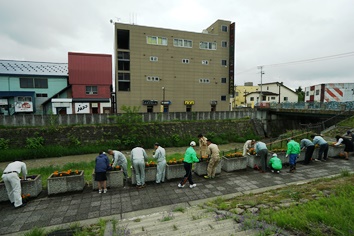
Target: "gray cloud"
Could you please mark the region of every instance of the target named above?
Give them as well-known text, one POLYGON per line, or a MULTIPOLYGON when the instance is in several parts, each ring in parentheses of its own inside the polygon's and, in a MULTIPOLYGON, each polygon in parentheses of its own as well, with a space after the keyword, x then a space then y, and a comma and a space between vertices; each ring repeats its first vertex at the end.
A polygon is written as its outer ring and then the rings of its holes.
POLYGON ((354 20, 352 12, 354 2, 350 0, 338 0, 334 1, 324 0, 299 0, 295 1, 273 0, 252 0, 248 1, 236 0, 205 1, 197 0, 191 1, 183 0, 179 1, 147 0, 143 1, 133 0, 128 1, 118 0, 97 1, 93 0, 74 0, 48 1, 44 0, 24 1, 0 1, 0 59, 7 59, 66 62, 68 51, 112 54, 113 42, 113 25, 109 23, 110 19, 121 22, 158 27, 200 32, 219 18, 236 22, 236 84, 241 85, 245 82, 250 81, 256 84, 260 83, 260 75, 257 66, 264 65, 264 82, 271 82, 276 81, 283 82, 289 87, 294 88, 329 82, 353 82, 353 57, 348 57, 311 63, 306 63, 278 66, 266 66, 274 64, 327 56, 354 51, 354 29, 351 25, 354 20))

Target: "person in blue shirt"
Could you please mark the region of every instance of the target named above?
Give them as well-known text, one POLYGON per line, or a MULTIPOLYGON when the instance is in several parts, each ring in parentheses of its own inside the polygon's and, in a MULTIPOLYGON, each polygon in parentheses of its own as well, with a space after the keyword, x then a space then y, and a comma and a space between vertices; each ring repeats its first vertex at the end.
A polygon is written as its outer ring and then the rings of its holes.
POLYGON ((105 152, 100 152, 95 161, 96 165, 95 166, 95 181, 98 181, 98 187, 100 195, 102 192, 105 193, 107 192, 107 188, 106 184, 107 180, 106 172, 111 168, 110 166, 110 162, 105 152))
POLYGON ((309 137, 313 138, 313 143, 314 145, 318 144, 320 147, 318 154, 318 158, 314 160, 317 161, 327 161, 328 151, 329 147, 327 142, 319 135, 312 135, 309 137), (323 155, 323 159, 322 157, 323 155))
POLYGON ((261 164, 262 170, 259 172, 264 173, 266 172, 267 164, 268 151, 267 147, 265 143, 260 141, 257 141, 254 146, 254 147, 256 154, 256 155, 260 156, 261 160, 261 164))

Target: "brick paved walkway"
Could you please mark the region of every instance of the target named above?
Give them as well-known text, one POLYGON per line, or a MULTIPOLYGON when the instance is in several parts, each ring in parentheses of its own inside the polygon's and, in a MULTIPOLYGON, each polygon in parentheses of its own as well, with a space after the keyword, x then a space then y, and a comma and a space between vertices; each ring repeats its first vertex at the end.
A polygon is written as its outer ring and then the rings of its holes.
POLYGON ((178 180, 169 181, 159 185, 148 183, 147 187, 139 190, 130 185, 125 188, 115 189, 109 189, 108 194, 99 194, 89 186, 85 187, 84 192, 57 196, 47 197, 46 192, 42 192, 40 196, 30 201, 24 208, 16 209, 8 202, 0 204, 1 209, 0 234, 4 235, 18 232, 30 229, 35 226, 40 227, 53 226, 71 222, 100 218, 105 216, 116 215, 134 211, 203 199, 234 193, 243 192, 260 188, 291 183, 301 180, 306 180, 338 174, 344 168, 354 172, 354 161, 352 156, 350 161, 335 159, 331 159, 326 162, 316 162, 306 166, 299 164, 297 166, 297 172, 294 174, 287 173, 285 168, 280 174, 267 173, 263 174, 251 169, 229 173, 223 172, 213 180, 207 180, 194 174, 193 178, 198 187, 190 189, 187 184, 185 188, 181 189, 177 188, 178 180))

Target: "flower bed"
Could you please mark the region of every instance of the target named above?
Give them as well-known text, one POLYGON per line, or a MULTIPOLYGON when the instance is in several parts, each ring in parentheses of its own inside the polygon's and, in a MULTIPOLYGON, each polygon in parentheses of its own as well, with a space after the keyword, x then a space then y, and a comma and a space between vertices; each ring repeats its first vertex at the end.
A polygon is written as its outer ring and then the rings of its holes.
POLYGON ((229 157, 223 156, 222 159, 222 170, 223 170, 227 172, 231 172, 237 170, 246 169, 247 167, 248 160, 247 157, 242 156, 242 154, 241 152, 241 156, 229 157))
POLYGON ((173 165, 167 164, 166 167, 166 179, 168 180, 180 178, 183 178, 185 174, 184 164, 183 163, 181 164, 171 164, 173 165))
POLYGON ((47 182, 48 195, 49 195, 68 192, 81 191, 84 189, 85 184, 84 175, 84 171, 82 170, 78 170, 73 172, 69 170, 70 171, 60 172, 56 171, 48 177, 47 182))
MULTIPOLYGON (((206 175, 207 173, 208 160, 205 160, 205 158, 201 158, 201 161, 196 163, 195 164, 194 173, 196 173, 198 175, 203 176, 201 175, 206 175)), ((221 173, 222 159, 221 160, 218 164, 216 168, 216 174, 220 174, 221 173)))
MULTIPOLYGON (((328 156, 329 157, 334 157, 339 156, 341 152, 344 152, 344 145, 335 146, 333 145, 329 145, 328 156)), ((316 159, 318 155, 319 154, 317 154, 316 159)))
MULTIPOLYGON (((156 180, 156 176, 157 170, 156 163, 152 162, 151 163, 147 163, 145 166, 145 182, 149 182, 154 181, 156 180)), ((136 184, 136 173, 133 167, 131 171, 132 175, 131 177, 132 183, 132 184, 136 184)))
MULTIPOLYGON (((107 171, 106 175, 107 177, 107 187, 111 188, 118 187, 123 187, 124 185, 124 176, 123 172, 119 166, 115 167, 112 167, 112 169, 111 171, 107 171)), ((95 173, 93 170, 92 177, 92 184, 93 190, 97 190, 98 188, 98 183, 99 182, 95 181, 95 173)))
MULTIPOLYGON (((30 175, 32 176, 27 176, 26 180, 21 180, 21 194, 27 197, 30 195, 30 197, 35 197, 39 195, 41 193, 42 189, 42 185, 41 176, 39 175, 30 175)), ((0 182, 0 202, 3 201, 9 201, 5 185, 3 182, 0 182)))

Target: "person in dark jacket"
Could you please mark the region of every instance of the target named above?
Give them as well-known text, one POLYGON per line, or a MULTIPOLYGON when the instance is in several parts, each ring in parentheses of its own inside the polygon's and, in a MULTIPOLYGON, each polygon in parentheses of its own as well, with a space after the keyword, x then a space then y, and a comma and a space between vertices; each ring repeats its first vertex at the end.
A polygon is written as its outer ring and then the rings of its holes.
POLYGON ((102 191, 104 193, 108 192, 107 191, 106 183, 107 179, 106 172, 111 168, 109 160, 105 152, 100 152, 95 161, 96 165, 95 166, 95 181, 98 181, 98 186, 99 192, 101 195, 102 191))
POLYGON ((337 143, 334 144, 334 146, 340 146, 338 145, 343 144, 345 145, 344 152, 345 156, 345 160, 349 160, 349 152, 353 152, 354 150, 354 146, 352 141, 347 138, 342 137, 338 135, 336 136, 335 136, 337 143))

